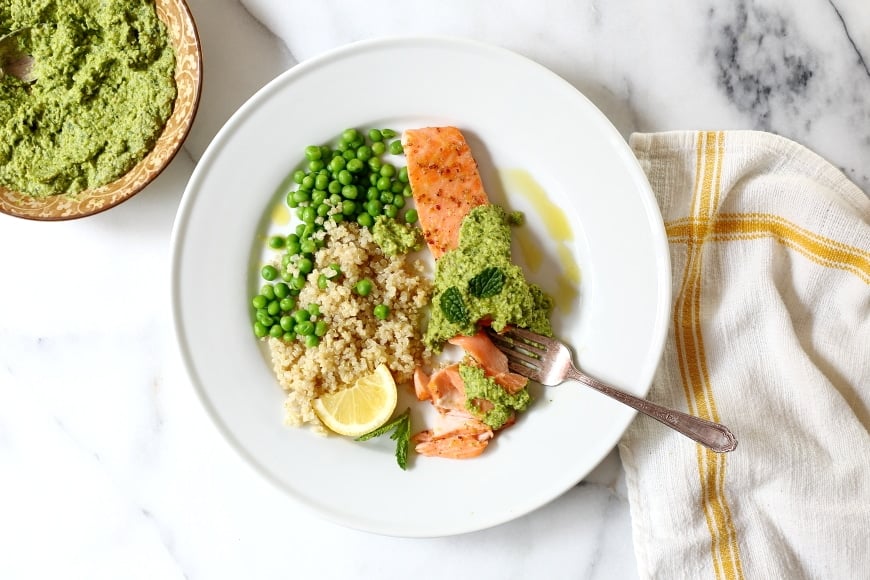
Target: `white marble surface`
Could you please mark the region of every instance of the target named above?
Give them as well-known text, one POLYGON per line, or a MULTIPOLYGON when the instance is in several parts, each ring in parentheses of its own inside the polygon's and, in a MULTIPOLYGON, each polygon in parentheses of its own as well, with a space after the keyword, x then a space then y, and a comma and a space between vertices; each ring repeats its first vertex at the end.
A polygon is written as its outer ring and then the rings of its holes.
POLYGON ((581 484, 539 511, 497 528, 454 538, 411 540, 375 536, 327 524, 290 501, 256 475, 223 442, 197 402, 174 349, 168 305, 168 240, 177 206, 194 165, 220 126, 248 96, 288 67, 350 41, 394 34, 432 34, 468 37, 504 46, 541 62, 569 80, 607 114, 622 133, 676 129, 760 128, 783 134, 805 144, 843 169, 865 192, 870 191, 870 4, 862 0, 833 0, 733 2, 554 1, 406 1, 189 0, 204 43, 206 84, 198 117, 183 153, 147 191, 105 214, 69 223, 38 223, 0 217, 0 578, 443 578, 637 578, 623 474, 615 452, 581 484))

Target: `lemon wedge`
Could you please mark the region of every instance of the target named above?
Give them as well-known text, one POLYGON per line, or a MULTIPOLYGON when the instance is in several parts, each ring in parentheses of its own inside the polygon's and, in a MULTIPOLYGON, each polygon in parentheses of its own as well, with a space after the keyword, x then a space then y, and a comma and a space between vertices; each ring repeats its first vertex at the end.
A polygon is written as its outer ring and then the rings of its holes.
POLYGON ((367 433, 386 423, 393 413, 397 404, 397 388, 391 372, 385 364, 381 364, 370 374, 359 378, 352 386, 337 392, 324 395, 312 401, 312 405, 315 412, 324 425, 338 434, 356 437, 367 433))

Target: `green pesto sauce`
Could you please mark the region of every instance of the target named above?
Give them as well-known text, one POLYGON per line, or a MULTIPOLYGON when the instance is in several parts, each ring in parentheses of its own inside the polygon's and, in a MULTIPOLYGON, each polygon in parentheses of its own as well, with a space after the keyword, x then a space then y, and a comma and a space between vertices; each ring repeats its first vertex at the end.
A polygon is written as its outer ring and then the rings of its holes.
POLYGON ((517 393, 512 395, 490 378, 485 376, 484 370, 478 366, 459 364, 459 373, 465 385, 466 399, 466 408, 482 421, 494 429, 500 429, 510 417, 514 411, 524 411, 529 405, 531 398, 526 387, 517 393), (485 399, 493 403, 493 408, 484 413, 473 403, 473 399, 485 399))
POLYGON ((471 335, 476 332, 476 322, 489 316, 493 328, 498 332, 509 324, 529 329, 540 334, 553 335, 549 318, 554 303, 539 286, 527 282, 521 269, 511 262, 511 237, 510 224, 518 218, 509 216, 499 205, 487 204, 473 209, 463 220, 460 230, 459 247, 443 255, 436 263, 433 299, 430 320, 423 340, 434 352, 439 352, 446 340, 460 334, 471 335), (469 290, 469 281, 489 268, 498 268, 504 273, 504 282, 500 291, 493 296, 475 297, 469 290), (440 298, 449 288, 454 297, 457 290, 467 313, 464 321, 450 321, 440 306, 440 298))
POLYGON ((371 231, 374 239, 386 255, 393 256, 404 254, 410 251, 419 251, 423 245, 423 238, 418 228, 412 225, 400 223, 394 219, 382 215, 377 217, 371 231))
POLYGON ((77 192, 112 182, 130 169, 151 150, 171 113, 177 92, 174 79, 175 57, 163 23, 157 18, 153 0, 0 0, 0 36, 23 27, 25 31, 16 35, 22 52, 34 56, 36 82, 26 84, 8 74, 0 78, 0 185, 36 197, 77 192))

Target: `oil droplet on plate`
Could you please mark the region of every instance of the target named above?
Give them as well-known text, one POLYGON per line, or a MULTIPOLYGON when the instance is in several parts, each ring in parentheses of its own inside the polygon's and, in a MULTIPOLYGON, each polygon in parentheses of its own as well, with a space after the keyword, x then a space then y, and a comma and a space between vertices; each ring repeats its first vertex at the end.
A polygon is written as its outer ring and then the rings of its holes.
POLYGON ((284 204, 278 204, 273 210, 271 216, 272 223, 277 226, 285 226, 289 224, 290 218, 290 212, 284 204))
MULTIPOLYGON (((579 293, 580 270, 568 245, 574 238, 573 230, 569 221, 562 208, 555 204, 528 171, 520 169, 507 169, 500 172, 507 189, 522 196, 531 204, 542 221, 548 234, 556 244, 557 258, 559 265, 559 271, 556 277, 553 295, 557 307, 567 312, 572 312, 579 293)), ((517 228, 514 232, 517 244, 524 261, 533 272, 539 271, 544 259, 541 241, 537 239, 528 228, 517 228)))

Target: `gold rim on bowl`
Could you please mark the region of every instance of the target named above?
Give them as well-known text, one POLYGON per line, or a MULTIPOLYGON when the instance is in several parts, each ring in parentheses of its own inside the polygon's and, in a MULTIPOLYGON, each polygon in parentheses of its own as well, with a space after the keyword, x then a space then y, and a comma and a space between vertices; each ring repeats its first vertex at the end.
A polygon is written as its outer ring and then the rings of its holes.
POLYGON ((177 94, 173 110, 160 136, 149 153, 127 173, 116 180, 98 188, 88 189, 73 195, 62 194, 43 198, 36 198, 0 187, 0 212, 16 217, 44 221, 69 220, 88 216, 110 209, 138 193, 156 178, 171 161, 180 149, 190 130, 197 112, 202 88, 202 55, 199 35, 191 12, 185 0, 155 0, 156 14, 165 25, 176 57, 175 77, 177 94))

